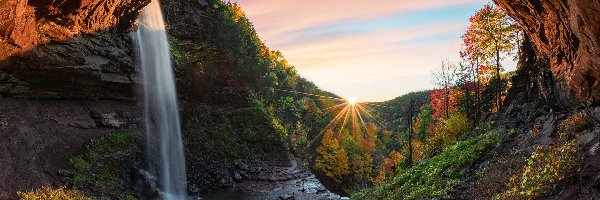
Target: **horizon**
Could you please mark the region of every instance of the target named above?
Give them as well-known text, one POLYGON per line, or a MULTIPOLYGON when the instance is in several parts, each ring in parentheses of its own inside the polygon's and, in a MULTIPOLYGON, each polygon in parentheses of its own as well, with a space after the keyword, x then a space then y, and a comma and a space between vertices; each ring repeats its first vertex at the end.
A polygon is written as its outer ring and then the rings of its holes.
MULTIPOLYGON (((259 36, 270 49, 281 51, 302 77, 314 83, 323 90, 331 92, 344 98, 353 98, 367 102, 384 102, 412 92, 435 89, 431 82, 433 77, 432 73, 438 68, 443 60, 460 61, 459 53, 462 42, 461 38, 469 23, 469 17, 490 1, 464 0, 450 2, 439 0, 430 0, 426 3, 414 2, 380 1, 368 4, 356 1, 352 2, 337 0, 322 2, 314 0, 304 1, 248 0, 232 0, 240 5, 255 28, 259 36), (343 8, 336 5, 345 5, 343 8), (305 12, 294 12, 300 10, 305 12)), ((503 63, 507 72, 516 69, 515 63, 506 58, 503 63)))

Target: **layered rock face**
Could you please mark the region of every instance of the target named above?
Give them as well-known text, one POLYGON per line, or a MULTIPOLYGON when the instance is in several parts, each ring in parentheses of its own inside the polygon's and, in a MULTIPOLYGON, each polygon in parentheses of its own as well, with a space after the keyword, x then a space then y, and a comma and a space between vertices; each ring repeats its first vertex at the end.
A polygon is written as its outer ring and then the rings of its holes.
POLYGON ((131 40, 128 33, 142 9, 150 0, 122 0, 116 1, 94 0, 7 0, 0 3, 0 96, 18 96, 44 98, 94 98, 131 99, 135 97, 133 86, 136 72, 134 62, 131 40))
POLYGON ((0 0, 0 177, 0 199, 16 199, 16 191, 23 191, 49 184, 62 184, 58 170, 66 168, 66 160, 73 155, 82 153, 85 141, 107 133, 124 130, 139 130, 143 127, 141 123, 141 109, 136 102, 126 102, 109 100, 93 101, 81 101, 73 99, 101 99, 134 100, 136 96, 135 79, 136 75, 135 60, 130 33, 135 21, 141 10, 150 0, 0 0), (53 98, 62 100, 33 100, 28 98, 53 98))
POLYGON ((121 0, 117 1, 95 0, 5 0, 0 7, 0 46, 3 50, 0 54, 0 61, 12 55, 17 51, 27 50, 32 47, 37 45, 49 43, 53 41, 64 41, 83 34, 118 27, 124 29, 132 27, 133 23, 136 19, 140 11, 150 0, 121 0))
POLYGON ((592 0, 563 0, 559 1, 549 0, 493 0, 521 25, 533 44, 538 53, 550 59, 550 68, 557 80, 558 86, 564 91, 560 97, 566 100, 572 97, 578 100, 580 104, 586 106, 600 104, 600 14, 600 2, 592 0))
POLYGON ((0 199, 16 199, 16 191, 26 191, 46 185, 54 186, 63 184, 59 170, 68 169, 67 160, 72 156, 83 153, 85 143, 91 139, 107 133, 121 131, 140 131, 143 127, 140 106, 133 102, 99 101, 51 100, 27 100, 16 98, 0 98, 0 199))

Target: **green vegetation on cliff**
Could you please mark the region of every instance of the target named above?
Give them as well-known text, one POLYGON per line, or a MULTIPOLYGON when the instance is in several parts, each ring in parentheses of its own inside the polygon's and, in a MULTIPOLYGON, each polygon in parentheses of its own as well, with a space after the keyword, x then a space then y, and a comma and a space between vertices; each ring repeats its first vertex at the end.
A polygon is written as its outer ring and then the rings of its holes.
POLYGON ((373 188, 367 189, 352 196, 353 199, 415 199, 448 198, 451 190, 460 182, 465 179, 469 170, 469 166, 474 164, 488 151, 492 148, 498 146, 500 142, 500 138, 498 134, 494 132, 490 132, 464 141, 457 142, 456 144, 449 146, 437 155, 411 168, 399 171, 396 176, 384 182, 373 188))
POLYGON ((138 132, 119 132, 106 135, 99 138, 93 139, 86 144, 86 150, 83 154, 75 156, 69 159, 68 163, 69 169, 64 170, 65 179, 72 185, 82 189, 86 192, 93 193, 109 198, 130 198, 133 193, 132 187, 137 179, 139 174, 137 170, 141 168, 143 164, 141 145, 142 134, 138 132))

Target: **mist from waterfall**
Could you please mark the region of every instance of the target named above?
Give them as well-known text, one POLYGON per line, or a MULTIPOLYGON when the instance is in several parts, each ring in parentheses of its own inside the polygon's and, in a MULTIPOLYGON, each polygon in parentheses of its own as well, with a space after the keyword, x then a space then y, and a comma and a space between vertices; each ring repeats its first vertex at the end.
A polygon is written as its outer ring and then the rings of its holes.
POLYGON ((185 164, 175 84, 164 21, 158 0, 152 0, 140 17, 137 37, 139 48, 139 61, 142 69, 144 85, 145 131, 146 132, 148 172, 156 181, 156 186, 160 193, 162 199, 187 199, 185 164))

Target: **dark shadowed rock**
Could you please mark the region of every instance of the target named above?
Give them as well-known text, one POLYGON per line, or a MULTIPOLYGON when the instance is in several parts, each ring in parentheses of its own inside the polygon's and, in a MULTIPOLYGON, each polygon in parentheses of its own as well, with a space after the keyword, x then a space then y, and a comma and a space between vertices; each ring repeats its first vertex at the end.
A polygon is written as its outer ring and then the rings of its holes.
POLYGON ((105 101, 44 100, 28 100, 13 98, 0 98, 0 199, 15 199, 17 191, 23 191, 49 184, 54 185, 62 185, 63 181, 59 173, 59 169, 66 169, 66 161, 72 156, 83 152, 85 143, 91 139, 111 132, 127 130, 134 130, 138 131, 142 129, 140 108, 137 103, 127 102, 105 101), (94 111, 104 113, 114 113, 118 116, 132 116, 122 120, 130 122, 129 126, 113 127, 106 127, 94 120, 94 111))
POLYGON ((600 58, 600 22, 600 1, 592 0, 563 0, 559 1, 547 0, 494 0, 494 2, 504 9, 509 15, 519 22, 533 43, 536 50, 550 59, 550 69, 558 81, 558 86, 564 91, 561 96, 565 100, 573 96, 583 105, 600 104, 600 58))
POLYGON ((134 85, 136 74, 134 54, 129 33, 142 8, 147 4, 150 0, 122 0, 114 1, 92 0, 79 0, 67 1, 63 0, 45 1, 7 0, 0 3, 0 96, 13 96, 43 98, 119 99, 126 100, 131 100, 135 98, 134 85))

